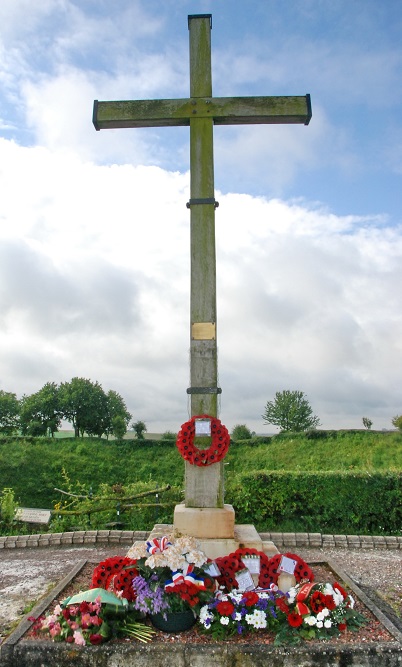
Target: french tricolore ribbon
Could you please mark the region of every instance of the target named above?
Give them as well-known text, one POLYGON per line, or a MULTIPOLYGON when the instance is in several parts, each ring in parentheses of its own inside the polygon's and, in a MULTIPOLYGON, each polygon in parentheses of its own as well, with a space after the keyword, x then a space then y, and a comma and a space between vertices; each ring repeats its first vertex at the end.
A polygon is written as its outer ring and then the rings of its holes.
POLYGON ((151 540, 146 542, 146 549, 148 553, 152 555, 157 553, 161 553, 171 545, 167 536, 164 536, 159 539, 155 538, 151 540))
POLYGON ((178 570, 173 572, 172 579, 166 582, 165 587, 165 591, 173 591, 175 587, 180 585, 184 583, 189 584, 193 584, 201 589, 205 589, 205 584, 203 579, 199 577, 193 572, 194 568, 194 564, 190 564, 182 571, 178 570))

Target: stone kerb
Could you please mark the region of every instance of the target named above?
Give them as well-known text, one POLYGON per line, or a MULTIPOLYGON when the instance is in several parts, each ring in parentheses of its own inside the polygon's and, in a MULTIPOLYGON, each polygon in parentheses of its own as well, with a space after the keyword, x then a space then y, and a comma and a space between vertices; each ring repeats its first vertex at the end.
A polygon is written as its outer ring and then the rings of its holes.
POLYGON ((74 648, 58 643, 36 641, 27 649, 23 643, 19 644, 12 653, 1 662, 2 667, 55 667, 70 667, 74 664, 78 667, 163 667, 170 665, 177 667, 266 667, 314 667, 337 667, 341 666, 376 667, 401 667, 401 651, 393 644, 385 644, 373 647, 358 645, 274 648, 270 646, 254 644, 245 645, 225 644, 202 645, 178 644, 152 644, 144 646, 119 644, 79 648, 74 648))
MULTIPOLYGON (((148 538, 150 531, 96 530, 92 531, 80 531, 60 533, 44 533, 29 535, 0 536, 0 549, 77 545, 94 544, 131 546, 134 541, 144 540, 148 538)), ((335 535, 316 533, 298 533, 260 532, 259 536, 263 542, 272 541, 279 550, 295 548, 323 548, 368 549, 402 549, 402 536, 335 535)))

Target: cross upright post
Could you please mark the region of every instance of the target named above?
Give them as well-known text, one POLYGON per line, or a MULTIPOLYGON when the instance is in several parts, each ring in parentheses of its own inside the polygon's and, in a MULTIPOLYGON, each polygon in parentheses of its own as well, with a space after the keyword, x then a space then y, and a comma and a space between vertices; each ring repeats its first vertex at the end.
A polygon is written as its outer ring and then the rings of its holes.
MULTIPOLYGON (((191 416, 206 414, 217 417, 217 398, 221 391, 218 387, 217 355, 216 270, 215 243, 215 209, 217 205, 214 194, 213 125, 301 123, 307 125, 311 118, 310 96, 231 97, 223 98, 212 97, 211 52, 211 38, 212 18, 210 14, 188 16, 190 59, 190 97, 185 99, 139 100, 107 102, 94 101, 93 122, 96 129, 176 126, 190 126, 190 199, 187 205, 190 210, 191 280, 190 317, 190 386, 187 391, 191 398, 191 416)), ((185 506, 191 508, 223 508, 223 461, 201 468, 186 461, 185 506)))
MULTIPOLYGON (((190 94, 191 100, 190 135, 190 200, 187 205, 190 209, 191 279, 190 302, 191 333, 190 348, 190 386, 188 392, 191 398, 191 416, 206 414, 217 418, 218 375, 217 358, 216 262, 215 239, 215 217, 213 139, 213 118, 202 113, 206 101, 212 98, 211 52, 211 15, 189 17, 190 53, 190 94)), ((223 474, 223 461, 198 470, 186 460, 185 465, 185 507, 223 507, 224 501, 223 474)))

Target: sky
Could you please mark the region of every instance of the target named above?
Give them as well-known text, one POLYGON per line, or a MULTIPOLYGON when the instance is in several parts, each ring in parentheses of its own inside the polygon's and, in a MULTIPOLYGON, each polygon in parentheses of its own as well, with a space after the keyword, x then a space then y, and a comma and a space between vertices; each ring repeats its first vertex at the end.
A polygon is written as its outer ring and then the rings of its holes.
POLYGON ((175 431, 189 418, 189 240, 189 129, 168 127, 95 131, 92 122, 93 100, 178 98, 189 97, 188 14, 212 14, 212 72, 214 96, 311 95, 313 116, 309 125, 259 125, 214 127, 216 222, 219 382, 222 388, 219 417, 229 429, 240 423, 261 434, 277 431, 261 419, 267 402, 282 390, 303 390, 323 429, 362 428, 362 416, 372 420, 374 429, 390 429, 393 416, 402 413, 402 7, 400 0, 190 0, 0 0, 0 389, 21 397, 38 391, 46 382, 61 383, 80 376, 121 394, 134 420, 144 420, 149 432, 175 431))

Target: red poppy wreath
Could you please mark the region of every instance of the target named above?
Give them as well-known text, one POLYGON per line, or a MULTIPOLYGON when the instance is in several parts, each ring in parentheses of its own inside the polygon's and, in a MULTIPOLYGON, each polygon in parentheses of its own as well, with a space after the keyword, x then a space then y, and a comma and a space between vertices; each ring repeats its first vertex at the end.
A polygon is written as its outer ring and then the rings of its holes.
POLYGON ((206 415, 194 416, 188 421, 183 424, 178 434, 176 443, 181 456, 190 463, 202 467, 211 465, 220 461, 224 458, 228 450, 230 442, 230 436, 228 431, 219 419, 206 415), (195 429, 195 421, 198 419, 209 419, 211 424, 211 435, 212 441, 210 447, 204 450, 200 450, 194 445, 195 429))

